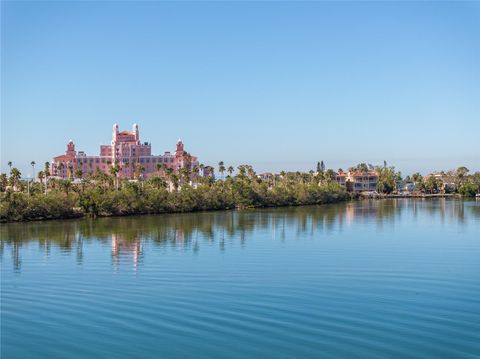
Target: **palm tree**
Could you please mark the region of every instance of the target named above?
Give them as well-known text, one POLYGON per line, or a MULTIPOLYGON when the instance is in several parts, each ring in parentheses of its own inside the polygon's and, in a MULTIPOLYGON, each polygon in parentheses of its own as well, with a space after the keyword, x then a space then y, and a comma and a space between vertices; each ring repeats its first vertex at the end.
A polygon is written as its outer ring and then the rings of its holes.
POLYGON ((45 195, 47 194, 48 178, 50 175, 50 164, 47 160, 47 162, 45 162, 45 169, 44 173, 45 177, 45 195))
POLYGON ((72 187, 72 184, 70 180, 62 180, 60 183, 60 185, 62 189, 65 193, 66 196, 68 196, 69 192, 72 187))
POLYGON ((83 171, 79 168, 75 170, 75 177, 78 178, 82 178, 83 174, 83 171))
POLYGON ((44 178, 44 173, 43 171, 39 171, 38 174, 37 178, 38 177, 40 181, 40 190, 41 188, 42 182, 44 178))
POLYGON ((173 173, 171 176, 171 180, 174 187, 175 191, 177 191, 179 186, 179 179, 177 175, 173 173))
POLYGON ((133 170, 134 170, 133 174, 133 178, 136 179, 137 179, 139 171, 139 168, 140 166, 138 162, 134 162, 136 163, 133 163, 133 170))
POLYGON ((100 171, 96 171, 95 175, 95 180, 99 182, 104 190, 105 192, 110 185, 110 176, 104 172, 100 171))
POLYGON ((36 165, 35 161, 31 161, 31 163, 30 163, 32 167, 32 171, 33 181, 35 178, 35 163, 36 165))
POLYGON ((163 187, 165 187, 165 182, 161 177, 155 176, 151 178, 150 178, 148 182, 149 183, 155 188, 158 190, 163 187))
POLYGON ((331 181, 335 180, 335 173, 332 169, 328 169, 325 174, 325 178, 329 181, 331 181))
POLYGON ((115 181, 115 185, 117 192, 118 190, 118 177, 117 177, 120 167, 116 164, 110 167, 110 172, 114 177, 115 181))
POLYGON ((135 179, 139 179, 141 176, 144 169, 143 166, 139 163, 137 162, 134 167, 134 177, 135 179), (143 170, 141 169, 143 168, 143 170))
POLYGON ((21 172, 16 168, 12 168, 11 171, 10 180, 12 187, 13 185, 14 190, 17 190, 17 185, 21 177, 21 172))
POLYGON ((8 161, 8 164, 10 172, 11 172, 12 166, 12 161, 8 161))
POLYGON ((205 171, 208 177, 212 177, 214 174, 214 167, 210 166, 205 166, 205 171))
POLYGON ((73 170, 73 166, 71 162, 69 162, 67 166, 68 172, 68 178, 73 178, 74 175, 73 170))
POLYGON ((165 171, 166 172, 166 176, 169 182, 173 184, 173 176, 174 172, 172 168, 171 167, 167 167, 165 171))
POLYGON ((458 185, 462 184, 469 171, 469 169, 464 166, 460 166, 462 167, 457 168, 455 175, 456 175, 456 179, 457 185, 458 185))
POLYGON ((184 156, 185 158, 185 166, 189 172, 191 171, 192 159, 192 157, 190 153, 186 152, 184 156))
POLYGON ((417 172, 418 173, 414 173, 411 177, 414 182, 416 182, 422 179, 422 175, 421 174, 417 172))
POLYGON ((242 181, 244 181, 246 177, 247 169, 248 168, 244 165, 239 165, 237 168, 239 172, 238 171, 237 177, 242 181))
POLYGON ((8 179, 6 174, 4 173, 3 172, 0 176, 0 189, 2 192, 5 191, 8 184, 8 179))
POLYGON ((254 171, 252 166, 248 165, 247 168, 247 173, 249 178, 252 179, 254 178, 256 174, 255 171, 254 171))
POLYGON ((196 165, 194 166, 192 171, 196 178, 197 176, 198 178, 199 173, 200 169, 199 171, 199 167, 200 166, 196 165))
POLYGON ((157 176, 161 175, 160 174, 160 172, 163 168, 163 164, 159 163, 157 163, 156 166, 157 172, 157 176))
POLYGON ((63 177, 63 170, 65 166, 63 162, 62 162, 58 165, 58 169, 59 169, 61 173, 60 176, 63 177))
POLYGON ((126 162, 125 160, 124 167, 125 168, 127 169, 128 176, 127 177, 128 179, 130 176, 130 164, 128 160, 126 162))
POLYGON ((222 179, 224 179, 223 173, 225 172, 225 168, 224 163, 225 162, 221 161, 218 163, 219 169, 219 171, 222 176, 222 179))
POLYGON ((233 166, 229 166, 227 170, 227 172, 229 173, 230 177, 234 171, 234 167, 233 166))
POLYGON ((144 178, 145 167, 142 165, 139 166, 139 170, 141 177, 142 181, 144 178))

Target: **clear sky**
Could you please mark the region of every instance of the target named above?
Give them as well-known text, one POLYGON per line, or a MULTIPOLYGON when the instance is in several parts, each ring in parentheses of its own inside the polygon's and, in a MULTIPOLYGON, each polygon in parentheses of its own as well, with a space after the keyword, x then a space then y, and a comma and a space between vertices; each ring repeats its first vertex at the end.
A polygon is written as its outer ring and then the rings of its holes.
POLYGON ((216 164, 222 159, 227 165, 252 164, 258 170, 312 170, 318 160, 324 160, 328 168, 346 168, 360 162, 379 164, 384 160, 406 173, 455 168, 462 164, 473 170, 480 170, 480 2, 116 2, 23 2, 2 2, 1 85, 1 169, 6 172, 9 159, 27 176, 31 159, 42 163, 63 152, 69 138, 88 154, 98 154, 100 144, 110 142, 112 123, 118 123, 121 129, 130 129, 133 123, 139 123, 141 140, 151 142, 155 155, 174 148, 176 140, 182 137, 188 150, 206 164, 216 164))

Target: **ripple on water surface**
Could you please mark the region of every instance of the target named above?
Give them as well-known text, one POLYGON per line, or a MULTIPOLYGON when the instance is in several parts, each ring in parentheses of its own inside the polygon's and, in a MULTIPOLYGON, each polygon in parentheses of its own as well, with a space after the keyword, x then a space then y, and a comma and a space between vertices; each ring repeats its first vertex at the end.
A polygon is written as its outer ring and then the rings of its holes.
POLYGON ((371 201, 303 208, 173 215, 1 225, 2 300, 1 343, 2 358, 126 358, 130 357, 159 358, 480 358, 480 202, 398 200, 394 201, 371 201))

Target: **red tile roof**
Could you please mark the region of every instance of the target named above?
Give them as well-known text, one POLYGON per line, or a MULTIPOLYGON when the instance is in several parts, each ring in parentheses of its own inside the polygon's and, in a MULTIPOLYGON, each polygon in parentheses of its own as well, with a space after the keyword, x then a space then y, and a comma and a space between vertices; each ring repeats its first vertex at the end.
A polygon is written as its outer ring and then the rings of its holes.
POLYGON ((349 176, 355 177, 372 176, 378 176, 376 172, 374 171, 363 172, 359 171, 355 171, 353 172, 349 172, 349 176))
POLYGON ((54 157, 54 161, 65 161, 72 160, 74 157, 67 155, 59 155, 61 156, 54 157))

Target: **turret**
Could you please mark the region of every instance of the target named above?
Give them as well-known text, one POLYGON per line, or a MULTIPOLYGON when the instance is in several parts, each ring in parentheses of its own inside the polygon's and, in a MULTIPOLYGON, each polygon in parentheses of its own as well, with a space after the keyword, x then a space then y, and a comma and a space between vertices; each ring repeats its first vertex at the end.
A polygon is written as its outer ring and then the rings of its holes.
POLYGON ((70 139, 67 145, 67 148, 66 155, 75 156, 76 154, 75 145, 73 141, 71 140, 70 139))
POLYGON ((133 126, 133 130, 135 137, 135 142, 136 140, 139 144, 140 139, 139 141, 139 131, 138 124, 134 124, 133 126))
POLYGON ((182 154, 184 151, 184 145, 180 138, 177 142, 176 147, 176 151, 177 155, 180 154, 182 154))
POLYGON ((119 129, 118 124, 114 124, 113 126, 112 133, 112 144, 114 144, 117 140, 117 135, 119 131, 119 129))

